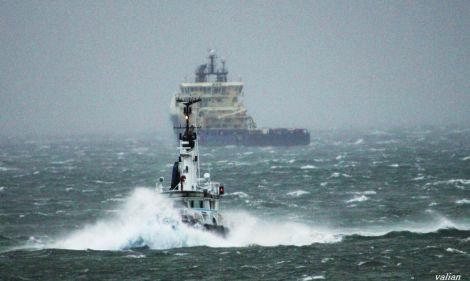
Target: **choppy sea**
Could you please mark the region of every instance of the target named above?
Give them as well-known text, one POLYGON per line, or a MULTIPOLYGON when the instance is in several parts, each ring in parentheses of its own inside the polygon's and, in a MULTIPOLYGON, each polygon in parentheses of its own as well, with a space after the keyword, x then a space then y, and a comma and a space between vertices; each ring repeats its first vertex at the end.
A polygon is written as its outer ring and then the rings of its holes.
POLYGON ((364 131, 313 131, 311 145, 302 147, 201 147, 201 168, 225 186, 226 193, 221 203, 222 211, 231 233, 225 239, 203 231, 184 227, 172 228, 158 219, 174 213, 171 206, 154 191, 156 180, 162 175, 169 182, 171 169, 177 153, 174 143, 164 135, 84 136, 61 138, 5 138, 0 141, 0 280, 436 280, 436 275, 449 273, 461 275, 461 280, 470 280, 470 128, 412 128, 364 131))

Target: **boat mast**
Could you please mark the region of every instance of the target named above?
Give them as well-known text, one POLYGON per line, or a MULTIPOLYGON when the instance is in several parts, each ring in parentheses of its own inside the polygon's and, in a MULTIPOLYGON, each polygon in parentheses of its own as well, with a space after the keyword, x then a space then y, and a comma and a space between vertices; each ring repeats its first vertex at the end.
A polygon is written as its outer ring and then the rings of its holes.
POLYGON ((185 125, 184 127, 179 126, 178 129, 184 128, 184 134, 179 134, 180 145, 179 146, 180 154, 179 161, 175 165, 178 170, 177 174, 180 178, 175 180, 176 186, 179 182, 182 191, 189 188, 193 190, 198 188, 199 184, 200 171, 199 170, 199 152, 198 148, 196 126, 190 124, 190 117, 192 113, 192 109, 191 105, 201 101, 201 98, 188 97, 186 98, 177 98, 176 103, 182 103, 184 107, 185 125))
MULTIPOLYGON (((178 103, 182 103, 184 106, 184 112, 186 125, 185 126, 185 135, 187 138, 190 130, 189 122, 190 116, 192 114, 192 110, 191 105, 193 104, 201 101, 201 98, 194 98, 191 97, 187 98, 177 98, 176 101, 178 103)), ((184 140, 186 139, 181 139, 184 140)))
POLYGON ((215 82, 227 82, 228 71, 225 65, 226 63, 224 59, 221 59, 222 66, 221 70, 217 65, 217 58, 216 54, 214 50, 210 50, 208 58, 209 62, 205 64, 200 65, 196 70, 196 76, 195 83, 204 82, 208 82, 208 76, 215 76, 215 82))

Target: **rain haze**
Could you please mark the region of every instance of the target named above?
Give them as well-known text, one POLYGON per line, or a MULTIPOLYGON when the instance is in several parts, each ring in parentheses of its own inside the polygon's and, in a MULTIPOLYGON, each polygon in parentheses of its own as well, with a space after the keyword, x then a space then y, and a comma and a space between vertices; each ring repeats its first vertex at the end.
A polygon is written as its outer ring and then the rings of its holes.
POLYGON ((1 1, 0 6, 0 135, 61 135, 87 133, 170 132, 169 109, 170 98, 178 91, 179 82, 193 80, 196 67, 206 62, 208 49, 215 49, 219 57, 226 57, 230 80, 242 80, 245 84, 244 103, 259 127, 306 127, 312 129, 381 127, 419 125, 467 125, 470 118, 470 1, 205 1, 1 1))

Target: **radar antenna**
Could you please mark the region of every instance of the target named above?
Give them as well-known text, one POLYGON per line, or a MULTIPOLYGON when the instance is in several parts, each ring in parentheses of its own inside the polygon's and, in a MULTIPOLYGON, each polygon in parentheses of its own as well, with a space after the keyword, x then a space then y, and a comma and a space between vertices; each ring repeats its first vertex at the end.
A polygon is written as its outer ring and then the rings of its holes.
POLYGON ((208 55, 209 62, 198 66, 195 72, 196 75, 195 82, 199 83, 200 82, 208 82, 209 77, 215 76, 215 82, 227 82, 228 71, 227 71, 225 59, 221 58, 222 68, 218 68, 217 63, 217 56, 214 49, 209 50, 209 57, 208 55))
MULTIPOLYGON (((189 98, 177 98, 176 101, 178 103, 182 103, 184 106, 184 111, 185 119, 186 123, 184 127, 185 131, 183 136, 180 135, 180 139, 184 141, 194 142, 195 138, 196 140, 196 135, 193 131, 194 127, 189 125, 190 120, 190 115, 192 114, 192 110, 191 105, 201 101, 201 98, 187 97, 189 98)), ((177 128, 181 128, 183 127, 179 127, 177 128)))

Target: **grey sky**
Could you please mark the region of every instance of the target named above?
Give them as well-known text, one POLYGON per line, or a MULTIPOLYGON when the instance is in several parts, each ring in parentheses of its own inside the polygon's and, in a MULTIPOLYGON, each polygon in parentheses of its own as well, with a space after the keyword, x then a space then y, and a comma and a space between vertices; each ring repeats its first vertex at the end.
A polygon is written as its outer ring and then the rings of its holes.
POLYGON ((316 128, 376 126, 381 127, 412 124, 467 124, 470 119, 470 1, 195 1, 1 1, 0 6, 0 134, 53 134, 170 130, 169 115, 169 100, 184 79, 192 80, 195 67, 204 62, 209 48, 215 48, 218 54, 226 58, 230 77, 245 81, 245 104, 259 126, 294 126, 316 128))

